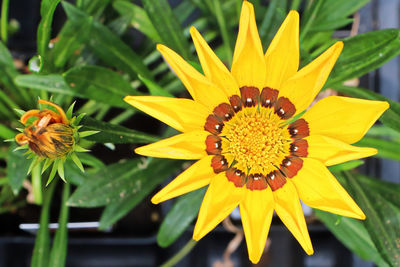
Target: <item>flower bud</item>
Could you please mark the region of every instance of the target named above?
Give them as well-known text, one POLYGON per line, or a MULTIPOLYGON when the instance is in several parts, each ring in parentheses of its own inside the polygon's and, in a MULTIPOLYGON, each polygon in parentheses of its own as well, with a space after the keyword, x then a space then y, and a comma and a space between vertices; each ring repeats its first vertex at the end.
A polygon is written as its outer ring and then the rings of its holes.
POLYGON ((31 110, 25 113, 21 118, 21 122, 25 125, 32 116, 38 118, 30 125, 25 128, 23 133, 18 134, 15 139, 19 145, 28 145, 29 149, 38 156, 53 159, 65 156, 72 151, 75 142, 74 133, 74 128, 69 123, 63 110, 57 105, 51 102, 43 100, 39 100, 39 103, 50 105, 56 108, 58 114, 51 110, 46 109, 42 110, 31 110))

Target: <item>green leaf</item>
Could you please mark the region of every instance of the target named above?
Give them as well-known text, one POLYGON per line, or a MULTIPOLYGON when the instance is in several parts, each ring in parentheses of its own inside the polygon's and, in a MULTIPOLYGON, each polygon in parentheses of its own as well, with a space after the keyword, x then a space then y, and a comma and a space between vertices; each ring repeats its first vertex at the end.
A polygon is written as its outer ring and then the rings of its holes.
POLYGON ((396 142, 400 142, 400 132, 393 130, 393 129, 383 125, 376 125, 372 127, 371 127, 367 133, 366 136, 371 137, 379 137, 390 138, 396 141, 396 142))
POLYGON ((16 95, 20 98, 25 101, 25 105, 27 103, 31 103, 31 99, 29 93, 22 89, 17 86, 14 82, 14 78, 19 74, 15 66, 14 67, 14 62, 12 57, 6 46, 0 41, 0 83, 4 85, 4 90, 10 93, 10 95, 16 95))
POLYGON ((325 86, 327 88, 331 87, 331 86, 356 77, 359 77, 379 67, 391 59, 400 54, 400 48, 399 29, 387 29, 361 34, 344 39, 344 48, 325 86))
POLYGON ((139 6, 135 4, 122 0, 118 0, 113 3, 113 7, 122 15, 131 15, 132 19, 131 25, 135 28, 140 31, 155 42, 160 42, 161 39, 157 31, 150 20, 145 10, 139 6))
POLYGON ((27 178, 27 172, 31 163, 31 160, 26 159, 25 152, 20 150, 14 152, 13 150, 18 146, 14 143, 9 149, 7 163, 7 174, 9 181, 11 187, 15 195, 17 195, 22 186, 23 181, 27 178))
POLYGON ((94 156, 88 153, 81 153, 80 152, 79 157, 82 163, 87 165, 93 168, 97 169, 101 168, 105 166, 104 163, 94 156))
POLYGON ((137 95, 140 93, 132 88, 129 82, 124 79, 121 75, 106 68, 95 66, 78 66, 71 69, 64 74, 65 80, 73 92, 77 95, 103 103, 119 107, 126 108, 131 107, 122 99, 127 95, 137 95))
POLYGON ((149 91, 151 95, 156 96, 174 97, 172 94, 165 90, 156 83, 141 76, 139 76, 139 79, 145 84, 149 91))
MULTIPOLYGON (((397 203, 390 201, 391 197, 388 197, 387 194, 377 190, 373 187, 364 183, 358 176, 355 176, 348 172, 346 172, 344 178, 345 184, 357 203, 364 212, 367 218, 363 223, 370 235, 372 240, 381 256, 390 266, 400 266, 400 248, 399 244, 400 228, 398 227, 400 223, 400 208, 397 203)), ((391 183, 391 186, 387 186, 385 190, 387 192, 391 192, 390 196, 396 196, 398 199, 399 186, 391 183)))
POLYGON ((80 0, 78 4, 77 2, 78 7, 84 11, 88 14, 95 16, 100 16, 103 12, 105 8, 106 8, 110 1, 111 0, 80 0))
POLYGON ((54 12, 60 0, 42 0, 41 5, 40 14, 41 12, 41 19, 40 23, 38 27, 37 36, 37 47, 39 55, 41 56, 43 61, 46 62, 46 52, 47 52, 50 39, 51 30, 54 12))
POLYGON ((6 126, 2 124, 0 124, 0 138, 4 139, 5 140, 10 139, 15 137, 15 132, 6 126))
POLYGON ((67 84, 62 76, 57 74, 44 75, 32 74, 28 74, 26 75, 20 75, 15 78, 15 83, 19 86, 36 90, 44 90, 53 93, 58 93, 72 96, 83 97, 82 95, 78 94, 72 90, 67 84))
POLYGON ((400 103, 399 103, 372 91, 367 89, 347 86, 343 85, 335 84, 337 85, 332 86, 333 89, 349 96, 373 100, 387 101, 390 105, 389 109, 378 119, 387 126, 391 127, 391 128, 400 132, 400 103))
MULTIPOLYGON (((93 20, 89 41, 90 48, 95 54, 105 62, 128 73, 134 77, 138 74, 150 79, 153 77, 150 72, 144 64, 141 57, 139 56, 115 34, 108 28, 96 20, 93 20)), ((62 2, 63 6, 69 18, 76 16, 87 20, 91 20, 90 16, 67 2, 62 2)), ((79 22, 75 24, 82 26, 79 22)), ((72 19, 71 22, 75 23, 72 19)))
POLYGON ((50 236, 48 224, 49 224, 49 217, 51 200, 52 198, 56 183, 54 183, 49 187, 48 187, 44 193, 44 198, 40 218, 40 224, 39 229, 36 236, 35 243, 32 255, 31 263, 31 267, 39 267, 48 266, 49 257, 50 241, 50 236))
POLYGON ((206 188, 203 188, 189 193, 181 197, 177 200, 172 208, 164 219, 161 225, 157 235, 157 240, 158 244, 162 247, 167 247, 177 240, 183 233, 196 217, 197 215, 206 190, 206 188))
POLYGON ((55 44, 51 54, 53 58, 54 64, 56 67, 60 68, 64 67, 68 60, 72 57, 74 53, 82 48, 82 44, 86 43, 89 39, 92 25, 92 19, 85 16, 81 17, 78 16, 72 17, 73 15, 67 13, 69 20, 64 24, 63 28, 58 36, 59 40, 55 44), (73 24, 69 19, 74 21, 73 24))
POLYGON ((68 239, 68 230, 67 226, 69 214, 69 207, 67 206, 67 202, 70 192, 70 184, 64 184, 63 187, 62 197, 61 204, 61 209, 58 222, 58 228, 56 232, 50 254, 49 261, 49 266, 56 267, 64 267, 66 262, 67 251, 68 239))
POLYGON ((145 196, 159 183, 169 175, 174 170, 173 166, 178 165, 179 161, 156 159, 152 160, 147 167, 140 158, 135 159, 113 164, 101 169, 97 172, 90 175, 88 181, 80 186, 72 195, 68 202, 70 206, 87 207, 96 207, 118 202, 134 195, 145 196))
POLYGON ((390 159, 400 161, 400 144, 399 142, 389 141, 383 139, 370 137, 365 137, 355 144, 355 145, 359 146, 376 148, 378 150, 378 154, 374 156, 376 157, 390 159))
MULTIPOLYGON (((72 160, 66 160, 65 165, 65 177, 68 183, 78 186, 82 184, 87 181, 89 175, 91 170, 90 169, 85 172, 82 172, 75 164, 72 160)), ((86 154, 82 154, 79 156, 85 155, 89 155, 85 153, 86 154)))
POLYGON ((352 15, 371 0, 323 0, 321 9, 320 9, 309 31, 321 31, 332 30, 337 29, 346 25, 352 22, 352 19, 347 18, 352 15))
POLYGON ((335 165, 329 167, 329 169, 331 172, 335 172, 349 170, 353 169, 358 167, 364 163, 364 161, 360 160, 354 160, 352 161, 351 161, 335 165))
POLYGON ((372 261, 376 263, 379 267, 388 266, 386 262, 382 259, 373 242, 372 241, 370 236, 363 223, 355 219, 344 217, 319 210, 313 210, 317 216, 328 228, 345 246, 364 260, 368 261, 372 261), (338 218, 340 218, 340 221, 337 225, 338 218))
POLYGON ((184 37, 182 28, 178 21, 169 4, 168 1, 164 0, 153 1, 151 0, 142 0, 143 6, 150 20, 155 27, 163 43, 164 44, 175 51, 186 59, 190 59, 192 57, 187 39, 184 37))
POLYGON ((357 179, 362 183, 363 187, 371 189, 382 197, 387 201, 391 203, 400 208, 400 200, 399 196, 400 188, 400 184, 397 184, 381 180, 376 178, 372 178, 365 175, 357 174, 356 179, 357 179))
POLYGON ((151 159, 151 161, 145 169, 141 163, 130 166, 136 174, 132 174, 129 178, 125 177, 117 180, 119 182, 113 182, 111 190, 115 190, 118 195, 114 201, 110 198, 111 200, 103 212, 100 221, 100 229, 105 229, 109 227, 114 223, 124 216, 149 194, 159 184, 164 180, 172 175, 181 165, 181 161, 160 159, 151 159), (118 185, 116 189, 114 189, 114 185, 118 185), (123 178, 126 181, 122 181, 123 178), (119 183, 122 186, 118 186, 119 183))
POLYGON ((126 143, 149 143, 159 141, 159 137, 151 135, 138 131, 129 129, 122 126, 116 125, 109 123, 101 121, 96 120, 87 116, 82 119, 81 123, 84 127, 81 129, 84 131, 89 130, 100 131, 96 134, 85 138, 85 139, 101 143, 125 144, 126 143))

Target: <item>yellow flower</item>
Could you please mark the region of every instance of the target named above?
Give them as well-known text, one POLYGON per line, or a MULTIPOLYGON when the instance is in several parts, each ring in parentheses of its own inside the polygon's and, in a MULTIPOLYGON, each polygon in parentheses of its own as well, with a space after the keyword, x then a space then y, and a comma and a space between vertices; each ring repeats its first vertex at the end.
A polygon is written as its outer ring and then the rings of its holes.
POLYGON ((204 74, 198 72, 173 51, 161 44, 156 47, 184 84, 194 100, 150 96, 129 96, 125 98, 127 102, 183 133, 136 149, 137 154, 167 158, 198 160, 152 198, 152 203, 158 203, 209 185, 200 210, 192 238, 199 240, 215 227, 239 205, 250 259, 254 263, 258 262, 264 249, 274 210, 308 254, 312 254, 313 250, 299 199, 311 207, 358 219, 365 219, 365 215, 325 166, 373 155, 378 151, 372 148, 357 147, 351 145, 359 140, 388 107, 386 102, 374 101, 334 96, 325 98, 317 103, 296 120, 292 119, 309 106, 324 84, 343 47, 343 42, 337 42, 311 63, 299 70, 299 14, 295 11, 291 11, 281 26, 268 49, 264 55, 258 33, 252 4, 244 0, 242 7, 238 34, 231 71, 219 60, 195 28, 190 30, 204 74))

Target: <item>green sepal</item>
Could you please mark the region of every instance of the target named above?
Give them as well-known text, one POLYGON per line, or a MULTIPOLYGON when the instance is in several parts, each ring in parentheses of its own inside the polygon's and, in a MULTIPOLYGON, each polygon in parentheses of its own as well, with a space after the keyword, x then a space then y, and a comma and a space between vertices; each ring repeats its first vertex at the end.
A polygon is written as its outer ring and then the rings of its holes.
POLYGON ((87 113, 82 113, 80 114, 76 117, 76 118, 74 122, 74 125, 78 125, 82 119, 86 114, 87 113))
POLYGON ((29 175, 34 167, 41 162, 42 159, 40 157, 36 157, 31 163, 28 169, 27 175, 29 175))
POLYGON ((20 109, 14 108, 14 111, 20 116, 24 115, 26 112, 26 111, 20 109))
POLYGON ((37 155, 33 153, 29 150, 24 154, 27 155, 27 159, 31 159, 37 156, 37 155))
POLYGON ((70 106, 67 111, 66 114, 66 115, 68 119, 69 120, 73 119, 72 118, 73 111, 76 101, 74 101, 70 106))
POLYGON ((57 171, 61 179, 66 183, 65 177, 64 174, 64 164, 62 160, 59 160, 57 164, 58 165, 57 167, 57 171))
POLYGON ((75 145, 75 149, 74 147, 75 152, 90 152, 90 150, 84 148, 78 145, 75 145))
POLYGON ((22 128, 16 128, 16 130, 22 133, 24 132, 24 129, 22 128))
POLYGON ((54 160, 51 172, 50 171, 49 177, 47 181, 46 186, 47 187, 54 178, 56 174, 59 160, 54 160))
POLYGON ((82 138, 96 134, 100 132, 101 131, 82 131, 84 132, 80 132, 78 133, 80 138, 82 138))
POLYGON ((3 140, 3 142, 13 142, 16 140, 14 138, 10 138, 10 139, 3 140))
POLYGON ((85 172, 84 169, 84 168, 78 156, 74 153, 70 154, 71 158, 77 167, 83 172, 85 172))
POLYGON ((48 169, 53 161, 52 159, 48 158, 47 158, 44 163, 42 168, 41 173, 42 174, 48 169))
POLYGON ((28 145, 22 145, 24 146, 19 146, 14 149, 13 152, 20 150, 27 149, 29 149, 28 145))

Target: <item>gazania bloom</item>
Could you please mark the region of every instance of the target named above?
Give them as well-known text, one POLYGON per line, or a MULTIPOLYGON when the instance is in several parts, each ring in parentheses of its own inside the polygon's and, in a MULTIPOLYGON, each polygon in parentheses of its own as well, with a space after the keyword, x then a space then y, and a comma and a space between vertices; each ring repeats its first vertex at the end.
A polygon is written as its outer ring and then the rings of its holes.
POLYGON ((308 254, 312 254, 313 250, 299 199, 311 207, 358 219, 365 219, 365 215, 326 167, 346 161, 374 155, 377 150, 350 145, 359 140, 388 107, 386 102, 375 101, 333 96, 321 100, 300 116, 296 116, 309 107, 315 97, 323 86, 343 47, 343 42, 337 42, 312 62, 299 70, 299 14, 295 11, 291 11, 278 31, 269 48, 264 55, 258 33, 252 4, 244 0, 242 7, 238 34, 231 71, 219 60, 195 28, 190 30, 204 74, 198 72, 173 51, 160 44, 157 48, 187 88, 194 100, 149 96, 129 96, 125 98, 128 103, 183 133, 136 149, 137 154, 157 157, 198 160, 152 198, 152 203, 158 203, 200 188, 209 185, 200 210, 192 238, 199 240, 215 227, 239 205, 250 260, 255 263, 259 261, 265 245, 274 210, 308 254))
POLYGON ((92 131, 79 132, 77 131, 81 126, 77 125, 83 116, 72 117, 73 104, 66 114, 62 108, 56 104, 45 100, 40 99, 37 103, 53 107, 56 111, 48 109, 35 109, 27 111, 21 116, 20 121, 25 127, 22 132, 16 135, 15 140, 20 147, 16 149, 28 149, 29 158, 34 158, 30 167, 28 173, 32 170, 32 168, 44 160, 42 171, 43 172, 53 164, 53 167, 47 183, 51 182, 57 171, 61 177, 64 181, 63 163, 69 156, 79 168, 83 171, 83 167, 78 157, 74 152, 83 152, 88 151, 77 145, 78 139, 98 132, 92 131))

